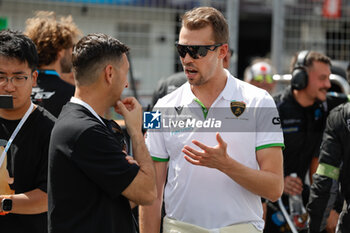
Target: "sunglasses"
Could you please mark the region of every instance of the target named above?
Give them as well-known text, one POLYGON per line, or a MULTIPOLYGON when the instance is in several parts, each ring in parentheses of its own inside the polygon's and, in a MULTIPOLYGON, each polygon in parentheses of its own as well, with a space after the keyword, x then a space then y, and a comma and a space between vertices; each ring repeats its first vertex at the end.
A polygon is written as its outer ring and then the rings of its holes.
POLYGON ((184 45, 180 44, 177 42, 175 42, 175 45, 177 49, 178 54, 183 58, 185 57, 187 53, 194 59, 199 59, 204 57, 207 55, 208 51, 214 51, 214 50, 224 44, 221 44, 223 43, 212 45, 184 45))
POLYGON ((271 84, 274 82, 272 75, 257 75, 252 79, 255 81, 259 82, 263 82, 265 80, 266 83, 271 84))

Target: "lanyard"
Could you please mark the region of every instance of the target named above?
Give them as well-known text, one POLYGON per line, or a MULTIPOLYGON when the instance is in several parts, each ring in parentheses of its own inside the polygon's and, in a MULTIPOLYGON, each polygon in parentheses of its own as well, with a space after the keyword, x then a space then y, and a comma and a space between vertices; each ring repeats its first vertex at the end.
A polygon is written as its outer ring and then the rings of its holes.
POLYGON ((32 111, 34 107, 34 105, 31 101, 31 104, 27 111, 15 129, 12 134, 6 145, 6 146, 1 155, 0 160, 0 167, 1 167, 4 160, 6 154, 14 139, 21 128, 29 116, 32 111))
POLYGON ((93 109, 91 106, 82 100, 77 98, 73 96, 73 98, 72 96, 70 102, 75 103, 81 105, 86 108, 100 121, 101 121, 102 124, 106 126, 106 125, 100 117, 93 109))

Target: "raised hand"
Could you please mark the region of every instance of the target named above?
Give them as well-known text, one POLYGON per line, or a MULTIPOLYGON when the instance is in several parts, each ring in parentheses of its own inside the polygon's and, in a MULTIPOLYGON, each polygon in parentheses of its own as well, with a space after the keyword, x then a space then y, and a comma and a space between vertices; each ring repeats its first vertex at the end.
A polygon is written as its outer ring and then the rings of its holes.
POLYGON ((124 118, 128 133, 131 137, 136 133, 140 133, 142 128, 142 107, 134 97, 129 97, 117 102, 117 106, 115 107, 115 111, 123 116, 124 118))
POLYGON ((227 153, 227 144, 221 137, 219 133, 216 134, 216 139, 218 143, 216 146, 212 147, 207 146, 200 142, 196 140, 191 140, 193 141, 191 142, 203 150, 202 151, 198 151, 187 145, 186 144, 182 150, 182 152, 186 154, 184 157, 187 161, 194 165, 205 166, 207 167, 220 169, 221 168, 226 164, 227 164, 227 160, 229 157, 227 153))

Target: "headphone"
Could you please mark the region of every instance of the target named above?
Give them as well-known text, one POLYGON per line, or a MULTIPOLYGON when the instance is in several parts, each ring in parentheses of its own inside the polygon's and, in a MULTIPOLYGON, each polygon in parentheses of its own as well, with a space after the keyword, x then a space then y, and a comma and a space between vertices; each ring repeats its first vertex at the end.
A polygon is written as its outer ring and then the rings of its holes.
POLYGON ((294 66, 292 73, 291 85, 292 89, 300 90, 306 88, 306 87, 308 83, 308 75, 305 64, 306 62, 307 57, 309 53, 309 51, 308 50, 304 50, 298 53, 297 60, 294 66))

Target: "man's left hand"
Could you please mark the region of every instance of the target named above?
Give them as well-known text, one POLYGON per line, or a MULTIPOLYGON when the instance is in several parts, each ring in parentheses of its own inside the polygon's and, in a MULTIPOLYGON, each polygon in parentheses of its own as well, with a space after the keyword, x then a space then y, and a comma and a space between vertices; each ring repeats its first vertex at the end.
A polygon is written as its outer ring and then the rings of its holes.
POLYGON ((219 134, 218 132, 216 135, 216 139, 218 143, 216 146, 212 147, 207 146, 200 142, 196 140, 191 140, 193 141, 191 142, 203 150, 202 151, 198 151, 187 145, 186 144, 182 150, 182 152, 186 154, 184 157, 187 161, 194 165, 205 166, 211 168, 215 168, 219 169, 220 168, 226 164, 229 157, 227 153, 227 143, 223 140, 219 134))

